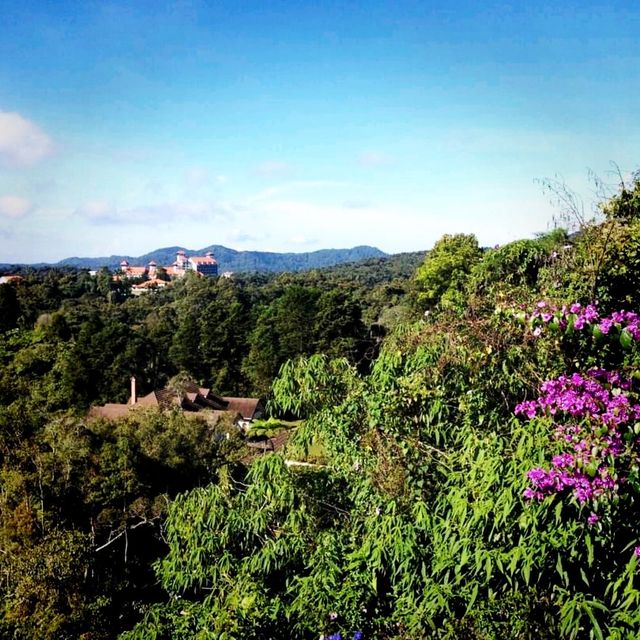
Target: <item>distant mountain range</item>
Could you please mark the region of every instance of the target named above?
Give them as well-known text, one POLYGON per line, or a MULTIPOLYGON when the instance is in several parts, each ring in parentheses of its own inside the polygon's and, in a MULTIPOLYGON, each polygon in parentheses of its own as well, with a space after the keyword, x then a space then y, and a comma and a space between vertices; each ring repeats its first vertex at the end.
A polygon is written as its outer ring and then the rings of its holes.
MULTIPOLYGON (((35 267, 54 266, 60 267, 69 266, 79 268, 98 269, 105 266, 111 269, 118 269, 122 260, 127 260, 130 265, 146 265, 153 259, 159 265, 169 265, 175 261, 177 251, 183 249, 187 255, 203 255, 212 250, 219 264, 219 271, 246 272, 254 271, 267 272, 299 271, 325 267, 372 258, 386 257, 388 255, 375 247, 359 246, 348 249, 326 249, 303 253, 283 253, 252 251, 238 251, 219 245, 211 245, 198 250, 191 250, 178 246, 159 249, 138 257, 121 255, 95 258, 83 257, 70 257, 53 264, 42 263, 31 265, 35 267)), ((19 265, 0 264, 1 269, 19 265)))

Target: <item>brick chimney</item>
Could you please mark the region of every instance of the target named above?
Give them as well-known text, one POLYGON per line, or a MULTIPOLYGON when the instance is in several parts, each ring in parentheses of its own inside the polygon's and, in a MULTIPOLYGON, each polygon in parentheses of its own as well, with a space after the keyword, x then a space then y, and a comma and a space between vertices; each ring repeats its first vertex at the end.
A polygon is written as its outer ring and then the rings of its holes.
POLYGON ((136 390, 136 380, 135 376, 131 376, 130 383, 131 381, 131 393, 130 404, 135 405, 137 401, 136 390))

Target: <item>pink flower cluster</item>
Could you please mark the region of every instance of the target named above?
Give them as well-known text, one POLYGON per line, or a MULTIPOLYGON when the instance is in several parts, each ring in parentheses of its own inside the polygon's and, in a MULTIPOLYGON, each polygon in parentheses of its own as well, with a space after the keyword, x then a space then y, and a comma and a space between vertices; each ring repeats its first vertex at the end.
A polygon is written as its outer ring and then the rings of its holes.
MULTIPOLYGON (((568 450, 553 457, 550 469, 534 468, 527 473, 531 485, 524 492, 525 498, 541 500, 550 495, 569 490, 580 504, 594 501, 601 497, 615 495, 624 479, 618 474, 625 462, 638 460, 638 440, 633 431, 634 424, 640 419, 640 405, 630 400, 631 381, 623 377, 619 372, 593 369, 583 375, 577 373, 544 382, 539 399, 520 403, 515 409, 515 414, 522 414, 531 419, 539 415, 553 416, 555 423, 554 439, 568 450)), ((588 519, 589 524, 595 524, 599 518, 593 512, 588 519)))
POLYGON ((601 317, 596 307, 591 304, 584 306, 578 303, 558 307, 543 300, 538 302, 535 309, 530 313, 520 314, 520 317, 531 325, 535 336, 541 335, 546 327, 550 327, 562 331, 570 329, 581 331, 586 328, 602 335, 607 335, 612 332, 621 333, 625 332, 631 340, 640 341, 640 315, 634 312, 624 311, 617 311, 606 317, 601 317))

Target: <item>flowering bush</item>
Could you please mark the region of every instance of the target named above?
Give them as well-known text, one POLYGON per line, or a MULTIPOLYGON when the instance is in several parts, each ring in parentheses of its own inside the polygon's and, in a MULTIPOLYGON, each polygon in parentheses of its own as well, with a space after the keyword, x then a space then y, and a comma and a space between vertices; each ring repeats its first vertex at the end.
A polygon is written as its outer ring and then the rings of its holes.
MULTIPOLYGON (((613 497, 628 477, 621 472, 628 474, 638 462, 638 449, 637 422, 640 418, 640 405, 630 398, 632 383, 617 372, 611 372, 600 369, 592 369, 585 375, 576 373, 545 382, 541 387, 542 394, 538 399, 521 403, 514 411, 531 419, 542 414, 552 416, 555 424, 554 439, 567 450, 553 457, 551 469, 534 468, 527 474, 532 485, 525 490, 525 498, 540 499, 569 490, 580 504, 596 502, 600 497, 613 497)), ((593 513, 589 520, 590 524, 597 522, 597 517, 593 513)))
MULTIPOLYGON (((600 518, 596 512, 600 501, 617 497, 622 486, 631 482, 636 483, 640 459, 640 406, 637 402, 632 379, 624 376, 618 371, 610 371, 600 368, 591 368, 584 374, 564 375, 542 383, 541 394, 537 399, 523 402, 516 406, 515 413, 523 415, 530 419, 541 416, 551 417, 555 425, 553 436, 561 452, 552 457, 550 469, 534 468, 527 473, 530 485, 524 492, 525 498, 540 500, 552 495, 569 493, 580 505, 590 504, 592 510, 587 519, 589 525, 594 526, 600 518)), ((636 312, 618 311, 602 318, 594 305, 583 306, 577 303, 559 308, 540 300, 533 312, 523 315, 537 337, 547 328, 559 331, 579 331, 590 329, 595 337, 617 334, 623 347, 628 347, 640 339, 640 317, 636 312)))
POLYGON ((640 341, 640 316, 637 312, 623 311, 617 311, 606 317, 601 317, 597 307, 591 304, 584 306, 578 303, 559 307, 544 301, 539 301, 533 311, 529 313, 523 312, 515 315, 530 325, 535 336, 541 335, 545 329, 566 332, 589 330, 598 338, 604 335, 618 336, 623 347, 627 348, 635 341, 640 341))

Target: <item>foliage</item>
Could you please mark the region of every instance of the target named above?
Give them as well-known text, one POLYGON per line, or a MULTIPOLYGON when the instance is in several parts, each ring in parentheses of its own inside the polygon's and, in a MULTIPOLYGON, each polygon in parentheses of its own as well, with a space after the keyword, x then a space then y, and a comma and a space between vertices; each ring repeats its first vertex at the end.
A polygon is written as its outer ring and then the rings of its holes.
POLYGON ((10 315, 0 339, 0 477, 1 580, 4 612, 0 635, 18 638, 112 637, 120 631, 127 640, 154 638, 376 638, 382 640, 632 639, 640 633, 639 405, 638 388, 639 343, 636 178, 569 236, 562 230, 481 252, 473 235, 444 236, 419 266, 413 284, 406 279, 407 262, 353 267, 274 276, 249 275, 227 280, 188 278, 153 296, 133 300, 79 277, 32 275, 14 288, 19 314, 10 315), (143 389, 189 377, 228 392, 269 391, 271 417, 253 431, 274 435, 285 418, 297 418, 286 449, 248 459, 235 432, 220 422, 216 433, 178 413, 137 413, 119 424, 87 423, 67 408, 126 394, 126 379, 135 372, 143 389), (419 312, 407 302, 412 290, 418 297, 419 312))
POLYGON ((111 637, 135 615, 135 606, 156 593, 149 567, 163 550, 161 526, 171 495, 210 480, 218 466, 232 458, 240 443, 233 439, 216 438, 205 422, 189 419, 179 413, 164 415, 154 411, 139 411, 120 423, 94 422, 87 424, 72 415, 45 416, 29 403, 4 408, 1 413, 0 474, 2 489, 0 504, 0 587, 3 597, 3 617, 7 636, 18 638, 78 638, 85 632, 96 638, 111 637))
POLYGON ((443 236, 434 246, 422 265, 417 270, 415 279, 418 291, 417 299, 418 305, 429 308, 438 305, 453 307, 459 306, 463 303, 462 293, 467 278, 474 265, 481 258, 481 252, 478 246, 477 240, 474 235, 457 234, 443 236))
MULTIPOLYGON (((417 287, 434 307, 429 317, 389 335, 368 376, 344 361, 315 356, 287 362, 273 386, 273 409, 305 417, 292 442, 303 449, 322 442, 324 465, 298 470, 277 453, 260 459, 247 473, 182 497, 168 518, 169 554, 156 568, 171 601, 154 606, 127 638, 174 637, 272 637, 315 638, 319 633, 348 636, 357 630, 371 638, 573 638, 635 638, 640 628, 638 560, 640 545, 636 475, 640 460, 635 444, 638 416, 634 376, 638 361, 638 315, 627 310, 610 313, 585 304, 568 304, 579 276, 571 272, 585 250, 578 238, 566 257, 552 255, 566 239, 561 233, 490 252, 481 263, 474 240, 466 238, 462 250, 449 238, 430 254, 417 276, 417 287), (553 277, 568 286, 552 288, 557 305, 544 302, 518 324, 518 305, 533 306, 553 277), (473 288, 477 300, 459 315, 459 296, 473 288), (512 414, 517 407, 534 418, 523 422, 512 414)), ((598 282, 607 271, 611 245, 606 246, 598 282)), ((621 292, 607 288, 611 303, 621 292)))

